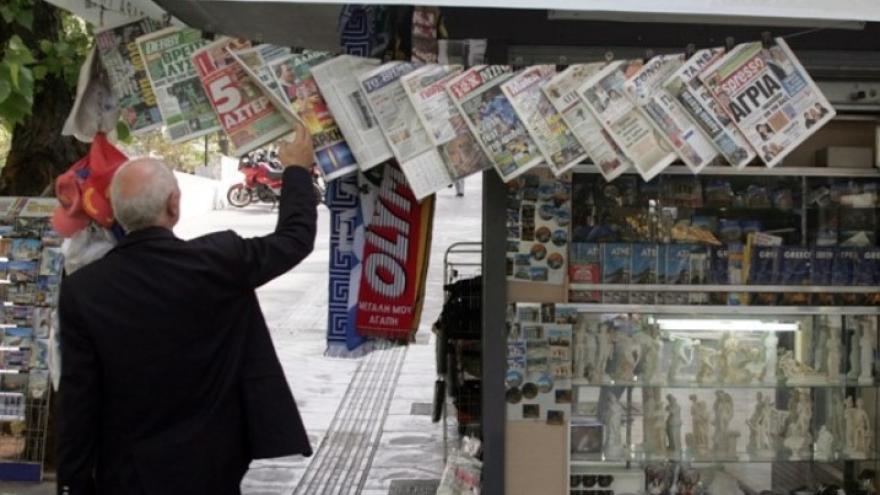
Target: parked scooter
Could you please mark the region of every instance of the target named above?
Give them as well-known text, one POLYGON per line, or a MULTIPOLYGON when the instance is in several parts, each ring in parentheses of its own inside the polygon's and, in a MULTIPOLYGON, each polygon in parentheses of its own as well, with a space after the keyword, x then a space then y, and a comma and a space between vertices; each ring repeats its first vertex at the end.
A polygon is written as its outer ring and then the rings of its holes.
MULTIPOLYGON (((227 193, 227 199, 230 205, 237 207, 244 207, 257 202, 266 202, 274 205, 280 198, 283 170, 277 155, 274 151, 267 153, 261 150, 244 156, 240 160, 238 169, 245 175, 244 181, 231 186, 227 193)), ((325 184, 316 166, 312 165, 310 172, 312 179, 313 189, 318 203, 323 203, 326 192, 325 184)))

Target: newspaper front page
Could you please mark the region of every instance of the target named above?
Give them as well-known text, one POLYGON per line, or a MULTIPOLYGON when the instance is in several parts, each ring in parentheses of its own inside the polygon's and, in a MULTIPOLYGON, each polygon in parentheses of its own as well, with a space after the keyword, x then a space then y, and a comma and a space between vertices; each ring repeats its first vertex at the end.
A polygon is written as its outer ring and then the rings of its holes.
POLYGON ((136 135, 156 129, 162 124, 162 117, 142 59, 138 50, 136 39, 144 35, 156 31, 159 27, 158 23, 148 18, 144 18, 127 24, 97 32, 95 37, 98 54, 101 62, 108 75, 112 91, 121 111, 120 119, 127 124, 132 134, 136 135))
POLYGON ((416 64, 405 62, 389 62, 373 70, 360 74, 359 80, 369 105, 398 162, 403 162, 430 149, 433 145, 407 96, 400 79, 417 68, 416 64))
POLYGON ((192 56, 192 61, 214 109, 222 127, 235 147, 235 156, 239 157, 275 140, 281 136, 292 131, 291 124, 231 55, 230 51, 248 46, 246 42, 229 38, 222 38, 194 52, 192 56))
POLYGON ((178 143, 192 139, 217 131, 220 127, 210 102, 192 64, 190 57, 193 52, 205 45, 207 41, 202 39, 200 31, 191 28, 171 27, 137 38, 137 44, 139 52, 147 71, 163 119, 165 123, 167 135, 172 143, 178 143))
POLYGON ((633 164, 578 96, 577 89, 604 66, 604 63, 574 65, 553 77, 542 89, 561 116, 605 179, 611 181, 630 169, 633 164))
POLYGON ((319 88, 321 93, 344 136, 361 170, 366 171, 393 157, 392 153, 360 88, 358 77, 361 73, 374 69, 380 64, 380 60, 349 55, 341 55, 313 67, 311 73, 319 88))
POLYGON ((745 167, 756 157, 754 150, 724 110, 719 106, 698 76, 708 66, 720 58, 724 52, 722 48, 699 50, 673 74, 664 84, 664 89, 679 105, 686 113, 692 122, 699 127, 729 164, 737 168, 745 167))
POLYGON ((282 106, 299 119, 307 128, 311 134, 317 165, 325 180, 330 181, 358 170, 357 162, 328 106, 323 98, 311 73, 311 68, 329 59, 330 54, 312 51, 298 54, 291 54, 271 62, 269 66, 282 106))
POLYGON ((447 90, 457 107, 465 118, 472 132, 478 139, 493 162, 502 179, 506 182, 518 176, 541 163, 543 159, 536 145, 503 92, 500 86, 512 76, 510 66, 494 65, 479 65, 468 70, 450 80, 447 85, 447 90))
POLYGON ((772 167, 780 163, 786 155, 835 116, 835 110, 820 91, 782 38, 776 38, 774 46, 765 50, 760 42, 740 45, 710 66, 700 75, 701 79, 755 149, 768 167, 772 167))
POLYGON ((451 184, 452 179, 448 170, 408 97, 401 80, 403 76, 417 69, 417 65, 403 62, 391 62, 361 75, 359 79, 369 104, 391 148, 398 160, 411 188, 417 199, 421 199, 451 184))
POLYGON ((502 89, 526 127, 554 174, 559 175, 587 159, 586 151, 573 134, 562 117, 541 89, 556 73, 555 67, 551 65, 535 65, 527 68, 502 85, 502 89))
POLYGON ((403 77, 402 83, 420 119, 446 165, 451 179, 457 180, 490 167, 492 163, 469 129, 464 119, 445 89, 447 82, 462 72, 461 66, 426 65, 403 77))
POLYGON ((636 169, 645 181, 651 180, 676 159, 676 156, 655 130, 650 122, 625 95, 624 85, 627 79, 641 68, 641 61, 617 61, 611 63, 585 82, 578 90, 578 94, 603 127, 623 151, 633 162, 636 169))
POLYGON ((270 64, 290 55, 290 48, 267 44, 262 44, 257 46, 236 50, 230 50, 230 53, 242 67, 251 79, 259 85, 264 92, 280 110, 295 121, 297 117, 288 114, 277 82, 271 73, 270 64))
POLYGON ((643 111, 668 145, 672 147, 685 163, 696 175, 718 156, 718 152, 697 126, 688 119, 684 111, 676 104, 674 99, 662 89, 663 84, 684 62, 684 55, 665 55, 652 58, 635 74, 628 79, 625 85, 628 97, 643 111))

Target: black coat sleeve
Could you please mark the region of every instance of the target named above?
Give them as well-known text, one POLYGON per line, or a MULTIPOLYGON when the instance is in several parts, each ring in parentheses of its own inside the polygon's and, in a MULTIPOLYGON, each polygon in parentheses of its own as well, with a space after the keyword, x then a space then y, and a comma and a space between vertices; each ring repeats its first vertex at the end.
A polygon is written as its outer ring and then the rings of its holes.
POLYGON ((286 168, 284 172, 278 219, 275 231, 267 236, 244 239, 237 235, 233 236, 236 272, 247 288, 254 288, 260 286, 290 270, 311 253, 316 235, 317 205, 310 174, 306 168, 293 166, 286 168))
POLYGON ((59 390, 57 422, 58 434, 58 458, 57 485, 59 495, 90 495, 96 493, 95 473, 99 433, 101 383, 99 365, 96 351, 80 316, 73 294, 74 289, 68 281, 62 285, 59 302, 61 353, 61 376, 59 390))

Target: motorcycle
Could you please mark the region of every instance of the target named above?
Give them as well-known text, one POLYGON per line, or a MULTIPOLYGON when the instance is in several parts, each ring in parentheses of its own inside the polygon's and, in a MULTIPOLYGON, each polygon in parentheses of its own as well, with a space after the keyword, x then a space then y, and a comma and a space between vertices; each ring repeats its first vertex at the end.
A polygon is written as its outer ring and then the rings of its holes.
MULTIPOLYGON (((283 168, 274 152, 257 151, 241 158, 238 169, 245 175, 245 180, 241 183, 232 185, 227 193, 227 199, 230 205, 241 208, 257 202, 265 202, 274 205, 279 200, 283 173, 283 168)), ((317 204, 323 203, 326 192, 324 181, 313 163, 310 173, 317 204)))

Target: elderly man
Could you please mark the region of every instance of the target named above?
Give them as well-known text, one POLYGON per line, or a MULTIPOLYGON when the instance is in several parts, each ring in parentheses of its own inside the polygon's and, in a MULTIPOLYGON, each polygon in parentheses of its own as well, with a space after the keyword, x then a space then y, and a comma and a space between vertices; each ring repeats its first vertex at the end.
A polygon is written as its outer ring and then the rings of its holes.
POLYGON ((315 236, 316 206, 308 168, 314 157, 309 133, 300 125, 293 142, 282 143, 279 157, 285 166, 278 221, 274 234, 245 240, 230 230, 184 242, 171 233, 179 218, 180 193, 172 172, 161 162, 150 159, 131 160, 117 171, 111 186, 111 200, 115 216, 129 234, 102 259, 74 273, 62 283, 59 306, 61 329, 62 363, 58 418, 58 494, 157 495, 219 495, 240 493, 240 482, 252 459, 299 454, 310 455, 312 450, 275 352, 254 289, 291 269, 311 252, 315 236))

